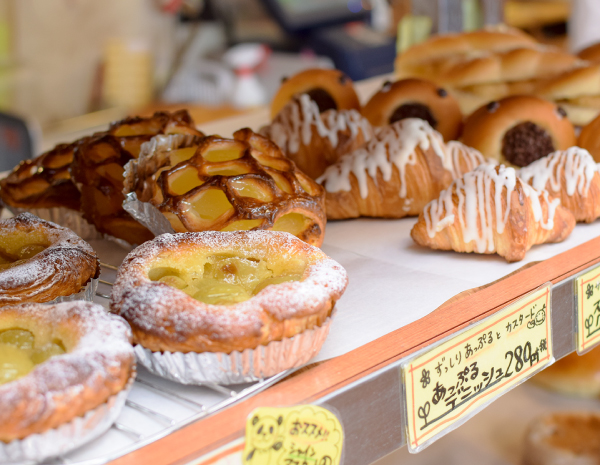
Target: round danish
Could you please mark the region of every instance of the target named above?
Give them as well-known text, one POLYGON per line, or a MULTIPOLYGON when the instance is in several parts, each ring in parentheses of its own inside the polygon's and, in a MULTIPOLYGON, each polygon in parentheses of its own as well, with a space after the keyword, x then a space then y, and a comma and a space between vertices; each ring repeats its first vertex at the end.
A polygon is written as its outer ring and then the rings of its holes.
POLYGON ((139 159, 128 166, 124 192, 135 192, 139 201, 152 203, 168 219, 174 231, 179 232, 214 230, 223 231, 266 229, 289 232, 312 245, 321 245, 324 237, 326 218, 324 208, 324 191, 321 187, 295 167, 293 161, 287 159, 274 143, 246 128, 235 132, 232 139, 210 136, 199 141, 179 136, 159 137, 145 147, 139 159))
POLYGON ((0 199, 7 205, 20 208, 43 208, 64 207, 74 210, 79 210, 80 204, 80 193, 71 180, 69 169, 72 161, 76 143, 70 144, 61 144, 33 159, 21 162, 8 176, 0 181, 0 199))
POLYGON ((545 388, 568 396, 590 398, 596 398, 600 396, 600 350, 596 349, 580 356, 576 353, 570 354, 554 363, 532 378, 532 382, 545 388))
POLYGON ((0 441, 5 443, 50 430, 68 422, 105 403, 112 397, 124 389, 135 373, 135 359, 130 341, 131 333, 125 322, 117 316, 108 314, 100 305, 78 301, 51 305, 29 304, 3 308, 0 314, 0 441))
POLYGON ((228 353, 250 349, 296 335, 322 325, 331 314, 347 283, 345 270, 319 250, 286 233, 269 231, 240 231, 229 233, 211 231, 202 233, 164 234, 140 246, 128 255, 119 269, 110 302, 111 311, 125 318, 131 325, 134 343, 156 352, 215 352, 228 353))
POLYGON ((92 278, 97 278, 100 272, 98 259, 92 247, 68 229, 38 218, 28 213, 23 213, 16 217, 0 221, 0 306, 26 302, 48 302, 60 297, 78 293, 92 278))
POLYGON ((510 96, 481 107, 469 116, 465 122, 461 139, 463 143, 478 150, 486 157, 493 158, 506 165, 522 167, 557 150, 564 150, 577 144, 573 125, 566 117, 566 113, 558 106, 548 101, 532 96, 510 96))
POLYGON ((594 465, 600 463, 600 414, 588 412, 561 412, 545 415, 535 420, 530 426, 526 435, 523 459, 523 465, 594 465))
POLYGON ((437 86, 431 82, 423 79, 410 78, 397 81, 393 83, 386 81, 378 92, 374 94, 362 109, 362 113, 373 126, 387 126, 399 120, 409 118, 419 118, 427 121, 431 127, 441 133, 445 141, 457 139, 460 134, 462 123, 462 115, 457 100, 444 89, 437 86))
POLYGON ((600 115, 594 119, 582 129, 578 139, 578 143, 579 147, 586 149, 592 156, 597 163, 600 163, 600 115))
POLYGON ((331 109, 321 113, 316 103, 305 94, 295 97, 281 110, 270 125, 261 129, 261 133, 277 144, 289 158, 293 160, 300 169, 309 176, 314 179, 318 178, 327 168, 336 162, 345 154, 353 152, 373 137, 373 129, 368 120, 355 110, 339 110, 331 109))
POLYGON ((316 102, 320 112, 332 109, 337 110, 348 110, 352 109, 360 111, 360 105, 358 97, 354 89, 352 80, 341 71, 333 69, 310 69, 301 72, 289 78, 285 79, 273 99, 271 106, 271 119, 275 117, 296 94, 308 94, 311 99, 316 102))
POLYGON ((143 242, 152 238, 152 233, 133 219, 121 206, 124 200, 123 191, 124 166, 129 160, 137 158, 142 144, 158 134, 184 134, 203 135, 195 127, 193 122, 187 111, 182 110, 174 113, 158 112, 148 118, 132 117, 112 124, 109 130, 84 139, 76 148, 71 169, 71 173, 81 193, 81 206, 84 218, 93 224, 101 232, 134 244, 143 242))

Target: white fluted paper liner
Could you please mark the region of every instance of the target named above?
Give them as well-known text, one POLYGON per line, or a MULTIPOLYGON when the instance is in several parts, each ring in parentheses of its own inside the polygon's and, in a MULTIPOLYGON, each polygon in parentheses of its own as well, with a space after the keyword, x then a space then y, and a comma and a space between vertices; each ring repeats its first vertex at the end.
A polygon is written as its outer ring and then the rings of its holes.
POLYGON ((66 296, 61 296, 51 301, 44 303, 50 304, 54 304, 63 302, 67 302, 78 301, 78 300, 92 302, 94 298, 97 288, 98 283, 98 279, 92 278, 79 292, 66 296))
POLYGON ((222 353, 209 353, 153 352, 138 344, 133 347, 139 363, 156 375, 184 384, 200 384, 207 383, 230 384, 237 384, 255 381, 269 377, 286 370, 304 365, 319 352, 329 332, 333 314, 320 326, 303 332, 291 338, 286 338, 280 341, 274 341, 254 349, 247 349, 242 352, 222 353))
POLYGON ((135 377, 135 372, 124 390, 111 397, 102 405, 54 429, 38 434, 34 434, 22 439, 13 440, 9 443, 0 442, 0 463, 4 464, 17 463, 32 461, 39 462, 48 458, 65 454, 95 439, 109 429, 120 414, 135 377))
POLYGON ((135 192, 126 194, 126 198, 123 204, 123 208, 137 221, 147 228, 156 236, 166 233, 174 234, 175 232, 167 218, 153 205, 151 203, 139 201, 135 192))
POLYGON ((26 212, 28 212, 40 218, 70 229, 80 237, 85 240, 102 239, 102 233, 98 232, 94 226, 83 219, 81 212, 63 207, 43 208, 29 208, 31 209, 10 206, 5 204, 6 208, 15 215, 26 212))

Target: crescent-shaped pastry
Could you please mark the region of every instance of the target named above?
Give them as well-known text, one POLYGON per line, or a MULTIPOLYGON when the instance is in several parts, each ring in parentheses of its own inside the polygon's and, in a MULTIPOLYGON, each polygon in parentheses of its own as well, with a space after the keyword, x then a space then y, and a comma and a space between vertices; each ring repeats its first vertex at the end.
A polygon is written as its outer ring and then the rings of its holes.
POLYGON ((154 351, 185 352, 224 352, 241 351, 293 336, 322 324, 332 312, 335 304, 345 290, 347 279, 344 269, 318 249, 286 233, 269 231, 240 231, 228 233, 210 231, 201 233, 164 234, 132 251, 125 259, 118 272, 110 303, 111 311, 120 315, 131 324, 134 342, 154 351))
POLYGON ((30 304, 3 308, 0 312, 0 403, 0 441, 7 442, 50 430, 68 422, 103 404, 111 397, 123 390, 135 373, 135 359, 130 341, 131 333, 125 322, 117 316, 108 314, 100 305, 79 301, 52 305, 30 304))
POLYGON ((261 133, 275 142, 289 158, 293 160, 301 171, 314 179, 320 176, 326 168, 336 162, 341 156, 354 150, 373 137, 373 129, 368 121, 357 110, 330 110, 320 113, 317 104, 306 93, 293 98, 279 113, 270 125, 261 129, 261 133))
POLYGON ((183 134, 202 135, 195 127, 193 122, 187 111, 183 110, 174 113, 158 112, 148 118, 133 117, 111 124, 109 130, 84 139, 77 146, 71 168, 71 173, 81 193, 81 206, 84 218, 95 226, 98 231, 126 241, 131 244, 141 243, 152 238, 152 233, 133 219, 122 207, 124 166, 129 160, 137 158, 142 144, 158 134, 183 134))
POLYGON ((23 213, 16 217, 0 221, 0 307, 25 302, 47 302, 62 296, 67 296, 77 293, 93 278, 99 277, 100 269, 98 259, 92 247, 68 229, 38 218, 28 213, 23 213))
POLYGON ((374 94, 362 109, 362 113, 373 126, 386 126, 400 120, 413 117, 426 120, 432 128, 441 133, 445 140, 454 140, 459 137, 462 126, 462 114, 456 99, 444 89, 437 86, 432 82, 422 79, 411 78, 397 81, 393 83, 386 81, 378 92, 374 94))
POLYGON ((326 210, 328 219, 342 219, 363 216, 394 218, 418 215, 426 204, 432 200, 456 178, 478 166, 484 159, 478 152, 455 140, 446 145, 440 133, 434 130, 425 120, 410 118, 401 120, 380 130, 376 136, 361 148, 343 157, 334 165, 330 166, 318 180, 326 190, 326 210))
POLYGON ((545 191, 538 191, 517 177, 514 168, 484 164, 456 180, 434 200, 426 206, 410 233, 413 240, 420 245, 434 249, 485 254, 497 253, 509 262, 522 260, 529 249, 536 244, 562 241, 571 233, 575 225, 575 218, 571 212, 560 205, 560 199, 554 199, 545 191))
POLYGON ((291 99, 300 94, 307 94, 316 104, 320 112, 332 109, 337 110, 348 110, 352 109, 360 111, 360 103, 354 88, 352 80, 341 71, 334 69, 310 69, 301 72, 289 78, 285 78, 281 86, 273 99, 271 106, 271 116, 273 120, 291 99))
POLYGON ((297 168, 274 143, 247 128, 235 132, 232 139, 211 136, 198 139, 180 135, 158 137, 144 147, 138 161, 134 160, 128 165, 124 192, 135 192, 139 201, 151 203, 166 217, 176 232, 194 232, 210 230, 227 231, 261 229, 290 232, 310 244, 320 246, 324 237, 326 218, 324 210, 324 193, 321 187, 297 168))
POLYGON ((546 190, 553 196, 561 199, 561 205, 567 208, 574 214, 576 221, 590 223, 600 217, 600 175, 597 164, 587 150, 576 147, 572 147, 564 151, 558 151, 540 159, 523 168, 518 172, 518 176, 538 190, 546 190))
POLYGON ((522 167, 557 150, 564 150, 576 144, 574 128, 563 110, 551 102, 532 96, 510 96, 481 107, 469 116, 465 122, 461 139, 463 143, 478 150, 485 156, 511 166, 522 167))

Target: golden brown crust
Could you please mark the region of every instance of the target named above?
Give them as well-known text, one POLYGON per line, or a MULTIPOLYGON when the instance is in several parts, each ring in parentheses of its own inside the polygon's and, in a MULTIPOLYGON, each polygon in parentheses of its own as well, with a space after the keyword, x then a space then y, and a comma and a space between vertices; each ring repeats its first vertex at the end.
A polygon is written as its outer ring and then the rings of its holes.
POLYGON ((130 343, 131 333, 124 321, 119 317, 107 314, 100 305, 79 301, 52 305, 29 304, 3 308, 0 314, 0 331, 15 328, 24 329, 33 333, 37 341, 45 343, 58 339, 64 344, 67 353, 55 356, 36 367, 26 376, 0 386, 0 441, 8 442, 57 427, 103 404, 110 397, 123 390, 135 372, 135 358, 130 343))
POLYGON ((598 116, 582 129, 578 139, 578 145, 589 152, 597 163, 600 163, 600 116, 598 116))
POLYGON ((427 205, 411 231, 411 236, 417 244, 437 250, 453 250, 458 252, 495 253, 503 257, 509 262, 520 261, 533 245, 549 242, 560 242, 570 234, 575 226, 575 219, 570 211, 559 205, 559 201, 537 191, 516 176, 514 169, 503 166, 482 165, 475 170, 454 181, 450 187, 441 193, 440 197, 427 205), (502 205, 495 204, 499 198, 502 205), (470 215, 466 212, 477 212, 470 215))
MULTIPOLYGON (((498 160, 502 163, 511 165, 511 160, 506 158, 505 138, 507 133, 519 125, 526 123, 531 123, 545 131, 551 140, 552 149, 538 156, 540 158, 556 150, 564 150, 576 144, 576 139, 573 125, 565 116, 564 112, 556 105, 548 101, 532 96, 510 96, 481 107, 469 116, 465 121, 461 142, 480 151, 484 156, 498 160)), ((533 157, 533 152, 529 155, 533 157)))
POLYGON ((69 171, 77 141, 71 144, 59 144, 53 149, 33 159, 21 162, 8 176, 0 181, 0 199, 6 204, 14 207, 25 208, 41 208, 64 207, 74 210, 80 210, 80 193, 72 181, 69 171))
POLYGON ((340 110, 348 110, 352 109, 360 111, 360 103, 357 95, 354 89, 352 80, 341 71, 333 69, 310 69, 301 72, 285 80, 274 97, 271 106, 271 117, 273 120, 276 116, 292 98, 298 94, 309 93, 314 90, 319 89, 326 92, 335 104, 335 109, 340 110))
POLYGON ((134 341, 153 351, 188 352, 225 352, 240 351, 292 336, 322 324, 331 313, 335 303, 341 296, 347 284, 346 274, 342 267, 319 250, 286 233, 263 231, 240 231, 225 233, 211 231, 202 233, 164 234, 139 247, 129 254, 119 269, 110 304, 111 311, 124 317, 132 327, 134 341), (222 254, 229 254, 254 260, 275 260, 285 267, 287 262, 304 262, 306 267, 301 281, 284 283, 267 287, 246 301, 230 306, 205 304, 166 284, 151 281, 148 274, 159 260, 177 262, 222 254))
POLYGON ((261 133, 277 144, 283 151, 298 167, 303 172, 313 179, 319 177, 327 167, 335 163, 342 156, 355 150, 373 137, 373 129, 370 124, 357 110, 330 110, 320 113, 317 104, 305 94, 294 97, 278 114, 270 125, 261 129, 261 133))
POLYGON ((581 356, 576 353, 573 353, 557 361, 552 365, 536 375, 531 381, 547 389, 558 392, 565 395, 578 397, 595 398, 600 397, 600 350, 595 349, 581 356))
POLYGON ((176 138, 158 138, 144 149, 138 161, 130 164, 127 169, 125 192, 135 191, 139 201, 153 203, 167 218, 176 232, 247 229, 262 229, 289 230, 284 228, 278 229, 292 214, 302 215, 305 224, 297 231, 291 231, 301 239, 313 245, 320 246, 324 238, 326 219, 324 208, 324 191, 319 185, 295 167, 293 162, 285 157, 280 149, 268 139, 246 128, 235 132, 233 139, 225 139, 218 136, 209 136, 200 140, 176 138), (188 157, 172 166, 169 156, 172 147, 197 147, 188 157), (216 206, 215 200, 204 200, 206 195, 218 195, 222 209, 217 212, 197 213, 208 207, 209 202, 216 206), (235 152, 233 158, 225 161, 213 160, 210 155, 213 151, 235 152), (178 187, 177 183, 183 173, 192 174, 189 184, 178 187))
POLYGON ((600 65, 592 64, 586 66, 582 66, 566 72, 550 80, 536 89, 536 94, 544 98, 553 100, 577 98, 577 97, 593 95, 600 95, 600 65))
POLYGON ((72 176, 81 192, 81 208, 85 219, 93 224, 101 232, 124 240, 132 244, 140 243, 153 238, 152 233, 133 219, 122 207, 123 200, 123 180, 124 166, 129 160, 137 158, 142 144, 158 134, 191 134, 201 136, 200 132, 196 130, 193 122, 187 111, 182 110, 174 113, 158 112, 148 118, 133 117, 111 124, 108 131, 96 134, 83 140, 76 148, 71 169, 72 176))
POLYGON ((600 43, 595 43, 583 49, 577 53, 577 56, 583 60, 589 61, 593 63, 600 63, 600 43))
POLYGON ((47 302, 62 296, 66 296, 77 293, 93 278, 99 277, 100 269, 98 259, 92 247, 70 230, 36 217, 28 213, 23 214, 0 222, 0 249, 3 254, 13 255, 8 249, 16 236, 25 238, 30 237, 34 242, 43 241, 48 247, 30 259, 18 262, 9 268, 0 271, 0 306, 29 302, 47 302))
MULTIPOLYGON (((395 119, 394 115, 397 110, 404 105, 412 105, 416 104, 423 105, 431 115, 432 121, 426 118, 432 127, 442 134, 445 141, 458 139, 462 126, 462 114, 456 100, 444 89, 437 86, 431 82, 423 79, 409 78, 392 83, 386 82, 378 92, 374 94, 363 108, 362 113, 373 126, 386 126, 401 118, 395 119)), ((410 115, 410 108, 407 108, 407 115, 410 115)))

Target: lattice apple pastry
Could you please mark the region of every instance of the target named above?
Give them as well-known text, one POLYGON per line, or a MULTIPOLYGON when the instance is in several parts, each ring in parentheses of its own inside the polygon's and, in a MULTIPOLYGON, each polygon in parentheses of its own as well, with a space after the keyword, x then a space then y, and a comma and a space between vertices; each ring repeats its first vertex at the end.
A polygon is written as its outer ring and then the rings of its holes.
POLYGON ((292 161, 286 158, 278 147, 268 139, 246 128, 238 131, 229 139, 213 136, 205 137, 198 143, 182 135, 158 136, 143 147, 138 160, 133 160, 126 166, 125 193, 135 192, 139 201, 151 203, 162 212, 176 232, 215 230, 226 231, 263 229, 289 232, 312 245, 321 245, 325 230, 324 192, 322 188, 298 169, 292 161))

